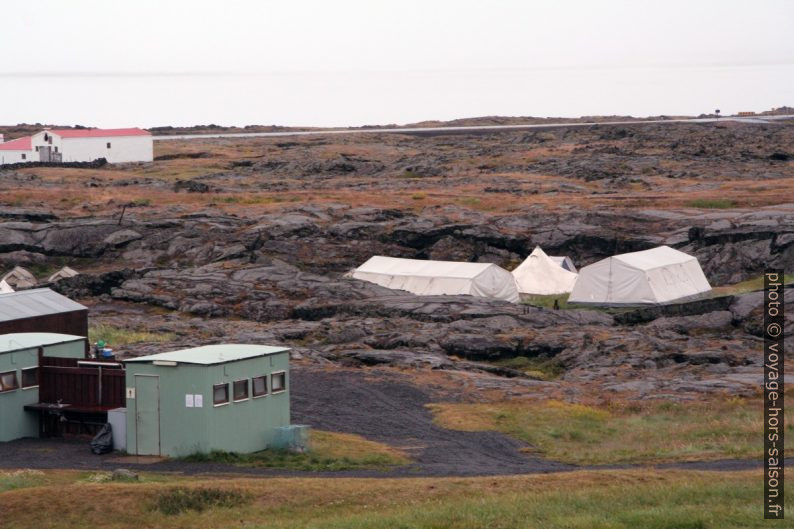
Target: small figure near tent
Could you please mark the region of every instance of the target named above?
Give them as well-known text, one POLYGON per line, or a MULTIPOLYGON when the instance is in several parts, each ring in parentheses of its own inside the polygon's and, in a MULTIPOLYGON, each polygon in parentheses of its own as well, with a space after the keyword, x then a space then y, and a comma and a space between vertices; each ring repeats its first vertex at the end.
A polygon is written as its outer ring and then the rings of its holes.
POLYGON ((64 266, 59 270, 51 275, 47 281, 50 282, 56 282, 62 279, 67 278, 73 277, 79 275, 79 272, 67 266, 64 266))
POLYGON ((520 293, 535 295, 557 295, 571 292, 577 279, 574 265, 569 257, 550 257, 538 246, 533 251, 512 273, 520 293))
POLYGON ((37 283, 35 276, 27 270, 19 266, 15 267, 1 278, 5 282, 12 287, 16 289, 21 289, 35 287, 37 283))

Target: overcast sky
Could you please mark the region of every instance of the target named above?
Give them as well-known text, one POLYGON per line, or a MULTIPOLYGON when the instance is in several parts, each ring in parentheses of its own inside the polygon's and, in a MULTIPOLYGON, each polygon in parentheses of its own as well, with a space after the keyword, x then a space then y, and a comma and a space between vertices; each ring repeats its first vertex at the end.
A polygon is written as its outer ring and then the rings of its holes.
POLYGON ((794 104, 794 0, 380 0, 19 0, 4 2, 0 14, 0 101, 14 101, 0 107, 0 123, 76 123, 104 126, 188 125, 205 123, 345 126, 440 120, 477 116, 696 115, 720 108, 725 113, 794 104))
POLYGON ((338 0, 334 1, 284 0, 30 0, 3 4, 0 38, 0 69, 3 73, 87 72, 92 73, 137 72, 263 72, 337 70, 377 71, 447 69, 622 67, 777 64, 794 62, 794 2, 790 0, 583 1, 477 0, 338 0))

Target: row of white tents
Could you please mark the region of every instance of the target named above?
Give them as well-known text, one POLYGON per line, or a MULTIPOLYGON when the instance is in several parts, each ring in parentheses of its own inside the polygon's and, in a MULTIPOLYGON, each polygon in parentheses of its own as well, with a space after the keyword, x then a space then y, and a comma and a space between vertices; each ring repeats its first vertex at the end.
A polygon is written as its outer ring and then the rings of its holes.
POLYGON ((515 303, 520 301, 520 294, 537 295, 558 295, 570 293, 568 301, 574 303, 615 306, 658 304, 691 299, 709 292, 711 288, 696 258, 666 245, 652 249, 613 256, 584 267, 578 272, 569 257, 547 256, 539 246, 511 273, 495 264, 420 260, 375 256, 348 274, 354 278, 371 282, 392 289, 404 290, 419 295, 469 295, 499 299, 515 303))

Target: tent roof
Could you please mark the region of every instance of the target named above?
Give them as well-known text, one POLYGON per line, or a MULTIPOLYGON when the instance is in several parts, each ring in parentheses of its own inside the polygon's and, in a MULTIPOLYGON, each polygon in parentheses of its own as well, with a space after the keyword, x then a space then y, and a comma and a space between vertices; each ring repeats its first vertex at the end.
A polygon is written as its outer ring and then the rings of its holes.
POLYGON ((472 279, 476 277, 490 267, 497 266, 491 263, 482 263, 441 261, 419 260, 380 256, 374 256, 355 270, 362 272, 385 274, 400 276, 438 277, 472 279))
POLYGON ((13 333, 0 335, 0 353, 2 353, 42 346, 81 340, 85 340, 85 337, 73 335, 56 333, 30 332, 28 333, 13 333))
POLYGON ((163 361, 204 365, 210 365, 249 359, 289 351, 289 348, 283 347, 248 344, 217 344, 155 354, 126 360, 124 362, 144 362, 163 361))
POLYGON ((80 310, 87 310, 86 307, 70 299, 47 288, 43 288, 0 294, 0 321, 10 321, 20 319, 80 310))
MULTIPOLYGON (((519 292, 527 294, 547 295, 560 294, 571 291, 577 278, 577 274, 564 268, 561 263, 549 256, 538 246, 533 251, 512 273, 517 285, 519 292)), ((564 256, 558 259, 565 260, 564 256)))
POLYGON ((672 264, 679 264, 693 260, 695 257, 674 249, 667 246, 660 246, 655 248, 647 250, 617 255, 612 257, 634 268, 642 270, 650 270, 672 264))

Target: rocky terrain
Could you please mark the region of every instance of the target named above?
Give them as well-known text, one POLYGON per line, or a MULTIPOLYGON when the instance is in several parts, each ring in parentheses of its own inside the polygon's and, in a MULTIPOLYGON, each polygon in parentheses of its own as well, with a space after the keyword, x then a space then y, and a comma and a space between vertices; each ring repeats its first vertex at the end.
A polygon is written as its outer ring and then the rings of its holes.
MULTIPOLYGON (((21 265, 44 274, 66 263, 83 273, 53 287, 90 305, 92 322, 171 335, 170 343, 141 343, 121 348, 132 355, 221 340, 287 344, 293 347, 296 363, 318 367, 386 368, 433 375, 441 386, 472 388, 459 398, 479 398, 491 391, 510 396, 551 395, 576 400, 623 394, 646 398, 687 398, 704 393, 756 394, 761 381, 760 292, 731 286, 758 277, 766 266, 791 269, 794 262, 794 124, 659 124, 456 135, 378 135, 157 142, 155 163, 99 168, 36 167, 0 170, 0 269, 21 265), (570 255, 580 267, 612 254, 654 247, 664 243, 697 256, 716 293, 713 300, 655 311, 556 310, 464 297, 419 297, 343 277, 346 272, 375 254, 417 258, 494 262, 512 269, 538 244, 551 255, 570 255), (534 369, 518 369, 517 358, 534 369)), ((794 328, 794 308, 789 305, 789 332, 794 328)))

